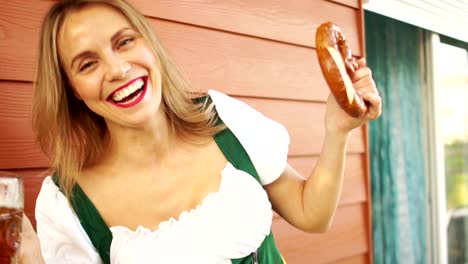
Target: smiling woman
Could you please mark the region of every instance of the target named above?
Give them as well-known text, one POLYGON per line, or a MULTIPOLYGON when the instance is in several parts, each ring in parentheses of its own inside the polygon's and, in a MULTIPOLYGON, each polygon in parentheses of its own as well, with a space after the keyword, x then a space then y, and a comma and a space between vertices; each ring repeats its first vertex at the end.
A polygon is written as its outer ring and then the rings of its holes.
POLYGON ((71 12, 63 22, 58 33, 57 40, 59 58, 68 79, 70 85, 78 99, 84 102, 91 111, 104 118, 107 127, 113 131, 115 126, 125 126, 137 127, 149 123, 158 123, 157 119, 162 119, 162 110, 159 106, 161 99, 161 75, 156 58, 151 48, 138 32, 134 30, 126 18, 111 7, 99 5, 84 7, 78 12, 71 12))
MULTIPOLYGON (((123 0, 62 0, 50 9, 43 22, 37 78, 33 98, 33 119, 38 141, 52 162, 52 175, 44 180, 36 205, 37 226, 42 255, 47 263, 274 263, 284 263, 271 232, 273 209, 293 226, 308 232, 323 232, 327 230, 335 212, 341 189, 346 148, 351 130, 380 115, 380 97, 364 60, 358 60, 359 68, 352 77, 353 86, 370 107, 359 119, 347 115, 331 96, 328 101, 325 119, 326 135, 322 153, 310 177, 306 180, 287 164, 289 136, 285 128, 244 103, 212 89, 204 96, 192 97, 189 86, 173 65, 145 18, 123 0)), ((22 248, 34 250, 37 246, 35 233, 26 228, 33 239, 24 241, 22 248)))

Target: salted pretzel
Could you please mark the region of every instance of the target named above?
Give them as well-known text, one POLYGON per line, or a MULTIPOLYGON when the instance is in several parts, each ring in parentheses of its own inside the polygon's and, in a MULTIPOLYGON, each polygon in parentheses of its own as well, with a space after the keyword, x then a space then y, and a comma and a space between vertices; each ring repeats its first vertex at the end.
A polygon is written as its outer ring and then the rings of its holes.
POLYGON ((353 86, 350 76, 352 76, 359 67, 356 61, 352 56, 351 50, 348 42, 338 26, 329 21, 320 25, 316 32, 316 49, 318 59, 322 73, 333 95, 340 106, 350 115, 354 117, 358 117, 364 114, 367 110, 367 105, 357 93, 353 86))

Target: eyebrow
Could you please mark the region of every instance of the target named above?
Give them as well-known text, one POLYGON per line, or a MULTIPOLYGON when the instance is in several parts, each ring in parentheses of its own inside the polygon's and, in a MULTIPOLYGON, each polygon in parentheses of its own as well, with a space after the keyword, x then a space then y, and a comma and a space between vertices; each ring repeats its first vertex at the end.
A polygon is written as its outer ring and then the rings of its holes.
MULTIPOLYGON (((82 57, 88 56, 94 54, 90 51, 85 51, 81 52, 72 58, 70 65, 70 69, 72 69, 75 62, 82 57)), ((112 35, 111 40, 112 44, 124 31, 131 29, 130 27, 126 27, 121 29, 114 34, 112 35)))

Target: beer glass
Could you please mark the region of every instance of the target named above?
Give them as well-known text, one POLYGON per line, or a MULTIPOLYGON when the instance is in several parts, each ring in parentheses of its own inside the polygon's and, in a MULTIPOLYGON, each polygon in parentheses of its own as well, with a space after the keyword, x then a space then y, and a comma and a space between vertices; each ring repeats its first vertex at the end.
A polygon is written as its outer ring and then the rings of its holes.
POLYGON ((20 177, 14 174, 0 171, 0 264, 7 264, 16 263, 16 252, 19 247, 21 238, 20 239, 24 204, 24 198, 23 183, 20 177))

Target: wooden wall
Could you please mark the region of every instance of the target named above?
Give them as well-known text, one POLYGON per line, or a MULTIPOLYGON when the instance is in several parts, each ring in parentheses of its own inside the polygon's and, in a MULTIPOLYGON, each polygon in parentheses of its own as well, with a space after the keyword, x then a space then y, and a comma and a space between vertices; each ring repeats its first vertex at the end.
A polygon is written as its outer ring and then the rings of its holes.
MULTIPOLYGON (((314 32, 320 23, 330 20, 338 24, 347 35, 355 56, 363 56, 363 27, 362 8, 359 0, 297 0, 293 1, 273 0, 262 0, 187 1, 129 0, 150 19, 162 41, 197 90, 217 89, 234 96, 250 104, 268 116, 284 124, 290 132, 291 139, 289 162, 303 174, 308 175, 317 159, 324 135, 323 120, 328 89, 321 75, 314 48, 315 43, 314 32)), ((0 169, 16 172, 24 177, 26 194, 26 212, 33 219, 35 200, 48 163, 34 142, 31 130, 30 115, 32 81, 34 76, 39 27, 42 17, 53 1, 23 0, 0 0, 0 7, 3 17, 0 21, 0 169)), ((371 263, 371 237, 369 182, 367 159, 367 142, 366 127, 354 131, 348 150, 348 159, 343 192, 333 226, 328 233, 317 235, 306 234, 293 228, 276 215, 273 226, 278 244, 288 263, 371 263)))

